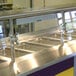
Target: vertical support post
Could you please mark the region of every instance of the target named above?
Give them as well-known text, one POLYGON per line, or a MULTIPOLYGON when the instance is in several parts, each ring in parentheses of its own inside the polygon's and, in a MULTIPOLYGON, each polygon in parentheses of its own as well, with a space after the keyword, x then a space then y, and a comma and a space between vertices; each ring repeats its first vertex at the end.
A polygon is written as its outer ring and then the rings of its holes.
MULTIPOLYGON (((62 26, 61 31, 61 44, 64 45, 64 38, 63 33, 64 31, 62 26)), ((62 11, 62 16, 63 26, 65 24, 65 20, 64 11, 62 11)))
POLYGON ((11 19, 9 19, 10 25, 10 40, 11 52, 11 56, 12 62, 15 62, 15 56, 14 43, 14 39, 13 34, 14 36, 13 25, 13 20, 11 19))
POLYGON ((10 35, 10 41, 11 53, 11 60, 12 60, 10 64, 10 70, 11 76, 16 76, 14 70, 13 65, 14 67, 15 58, 15 54, 14 43, 14 39, 13 34, 14 36, 13 25, 13 19, 9 19, 10 28, 10 32, 9 37, 10 35))
POLYGON ((72 36, 73 28, 73 21, 71 12, 69 12, 71 21, 72 26, 72 30, 71 28, 72 32, 68 35, 70 36, 70 40, 72 40, 72 36))
POLYGON ((64 13, 66 12, 62 11, 62 16, 63 24, 65 24, 65 17, 64 13))
POLYGON ((30 8, 33 8, 33 0, 30 0, 30 8))
POLYGON ((45 4, 45 0, 43 0, 44 8, 46 7, 45 4))
POLYGON ((73 20, 71 11, 69 12, 71 21, 71 22, 73 28, 73 20))
POLYGON ((73 21, 71 12, 69 12, 72 25, 73 27, 73 21))
MULTIPOLYGON (((63 51, 64 41, 64 34, 63 36, 64 31, 62 26, 58 26, 60 27, 60 31, 61 39, 61 46, 60 44, 58 51, 59 49, 59 55, 62 56, 64 55, 64 49, 63 51)), ((63 24, 65 23, 65 20, 64 11, 61 11, 63 24)), ((59 21, 58 24, 59 25, 59 21)))

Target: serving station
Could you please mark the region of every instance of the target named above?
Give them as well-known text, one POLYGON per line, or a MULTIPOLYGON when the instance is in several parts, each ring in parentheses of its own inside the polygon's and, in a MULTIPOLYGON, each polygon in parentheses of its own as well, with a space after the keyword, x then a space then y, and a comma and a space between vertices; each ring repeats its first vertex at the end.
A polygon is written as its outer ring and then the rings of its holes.
POLYGON ((76 10, 76 7, 74 6, 66 6, 68 7, 54 8, 48 8, 37 10, 11 10, 2 12, 1 10, 0 15, 0 20, 4 25, 5 21, 8 21, 10 27, 9 32, 9 37, 1 38, 0 41, 1 42, 0 45, 0 76, 65 76, 63 75, 67 76, 72 75, 70 76, 75 76, 76 67, 75 63, 76 65, 76 39, 75 30, 71 27, 70 29, 66 27, 65 22, 64 16, 64 12, 74 10, 76 10), (16 32, 15 26, 18 26, 22 24, 34 22, 39 21, 48 20, 53 18, 55 18, 50 15, 52 14, 54 15, 59 12, 62 12, 63 16, 63 26, 61 27, 58 25, 54 27, 47 29, 45 29, 41 31, 36 31, 29 33, 18 34, 18 32, 16 32), (64 29, 65 28, 67 29, 64 29), (67 72, 64 72, 65 71, 67 72))

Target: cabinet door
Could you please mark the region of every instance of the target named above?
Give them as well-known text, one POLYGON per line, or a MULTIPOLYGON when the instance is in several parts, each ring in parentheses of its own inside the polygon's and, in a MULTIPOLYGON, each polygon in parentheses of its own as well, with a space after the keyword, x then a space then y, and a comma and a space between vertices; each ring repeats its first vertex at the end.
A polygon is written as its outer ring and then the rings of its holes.
POLYGON ((13 1, 14 0, 7 0, 7 3, 11 3, 12 5, 13 1))
POLYGON ((76 0, 69 0, 71 1, 67 0, 45 0, 45 5, 46 7, 59 8, 71 6, 76 6, 76 0))
POLYGON ((13 0, 13 8, 26 8, 26 9, 30 8, 30 0, 13 0))
POLYGON ((32 7, 38 9, 45 7, 44 6, 43 0, 32 0, 32 7))

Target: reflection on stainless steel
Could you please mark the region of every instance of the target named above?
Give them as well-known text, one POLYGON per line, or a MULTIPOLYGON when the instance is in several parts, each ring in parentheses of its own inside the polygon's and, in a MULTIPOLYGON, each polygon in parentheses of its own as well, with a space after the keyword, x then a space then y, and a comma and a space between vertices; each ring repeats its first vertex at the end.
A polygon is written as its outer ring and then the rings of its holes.
POLYGON ((5 57, 0 56, 0 63, 4 63, 5 62, 10 61, 10 59, 5 57))
MULTIPOLYGON (((71 35, 72 39, 76 39, 76 36, 73 32, 71 35)), ((65 34, 63 35, 67 37, 67 35, 65 34)))
MULTIPOLYGON (((54 38, 60 39, 61 38, 61 34, 59 33, 55 33, 51 34, 49 33, 45 35, 42 37, 54 38)), ((64 37, 65 41, 67 38, 65 35, 64 37)))
POLYGON ((72 49, 66 44, 64 44, 64 48, 67 48, 65 49, 64 50, 66 55, 72 54, 72 49))
POLYGON ((2 61, 0 64, 0 76, 11 76, 9 65, 11 61, 11 59, 6 57, 0 56, 0 60, 2 61))
MULTIPOLYGON (((26 55, 32 53, 32 52, 28 50, 18 49, 15 48, 15 56, 16 58, 21 56, 26 55)), ((11 49, 7 47, 5 50, 5 54, 6 52, 5 56, 7 57, 11 57, 11 49)))
POLYGON ((0 60, 0 63, 5 62, 5 60, 0 60))
POLYGON ((5 51, 6 45, 5 40, 2 40, 1 38, 0 43, 0 47, 1 51, 0 49, 0 54, 5 55, 5 51))
POLYGON ((13 65, 14 73, 16 74, 20 73, 20 71, 18 67, 16 61, 13 65))
POLYGON ((73 41, 68 41, 67 44, 72 50, 74 52, 76 52, 76 40, 71 40, 73 41))
MULTIPOLYGON (((38 52, 38 53, 26 55, 18 58, 16 58, 16 62, 14 64, 10 64, 10 69, 7 70, 7 71, 11 73, 8 75, 9 74, 3 75, 2 76, 14 76, 13 68, 14 68, 15 74, 23 73, 31 70, 38 67, 42 66, 47 63, 57 58, 58 56, 59 58, 59 55, 57 51, 52 51, 49 49, 45 49, 45 50, 38 52), (10 71, 11 71, 12 72, 10 72, 10 71), (12 74, 13 75, 11 75, 11 74, 12 74)), ((6 72, 6 70, 5 71, 4 69, 2 73, 6 72)), ((4 66, 3 64, 2 66, 4 66)), ((0 65, 0 67, 1 67, 1 66, 0 65)), ((8 65, 8 67, 9 67, 9 66, 8 65)), ((0 69, 0 71, 1 71, 1 70, 0 69)), ((1 72, 0 74, 1 75, 1 72)))
POLYGON ((33 51, 33 52, 40 51, 47 48, 52 47, 51 45, 42 44, 38 43, 28 42, 22 42, 21 44, 17 46, 16 44, 15 48, 16 48, 28 50, 33 51))
POLYGON ((56 45, 60 44, 60 40, 54 39, 49 38, 51 39, 48 38, 39 38, 41 39, 36 39, 31 41, 31 42, 38 43, 47 44, 52 45, 56 45))
POLYGON ((45 49, 41 51, 39 51, 33 54, 30 54, 26 56, 24 56, 17 58, 17 65, 20 71, 20 73, 28 72, 29 71, 35 68, 40 67, 50 62, 52 62, 52 61, 64 56, 69 56, 67 55, 73 54, 73 50, 67 45, 69 44, 64 44, 64 47, 63 45, 61 49, 60 46, 61 45, 55 46, 54 46, 51 48, 45 49), (26 65, 22 67, 23 64, 24 64, 26 65), (35 65, 32 65, 33 64, 35 65), (24 67, 25 67, 25 68, 24 69, 24 67))
POLYGON ((26 72, 33 69, 41 66, 59 57, 59 54, 57 50, 49 49, 45 49, 45 50, 37 52, 37 53, 26 55, 28 56, 23 56, 19 58, 17 58, 17 64, 19 65, 17 65, 19 68, 20 72, 26 72), (25 66, 22 66, 23 65, 25 66), (24 67, 25 67, 25 68, 24 69, 24 67))
MULTIPOLYGON (((43 37, 46 38, 46 37, 49 38, 60 39, 61 37, 62 36, 58 33, 52 33, 54 34, 46 33, 48 34, 44 34, 43 37)), ((63 35, 64 40, 67 40, 67 36, 68 35, 64 34, 63 35)), ((76 39, 76 36, 74 35, 72 35, 73 39, 76 39)))

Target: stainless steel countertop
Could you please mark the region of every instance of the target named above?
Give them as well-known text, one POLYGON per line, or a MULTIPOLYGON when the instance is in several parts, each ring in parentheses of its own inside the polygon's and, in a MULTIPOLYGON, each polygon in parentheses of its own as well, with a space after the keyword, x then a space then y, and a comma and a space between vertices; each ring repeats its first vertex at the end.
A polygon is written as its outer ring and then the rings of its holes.
MULTIPOLYGON (((70 56, 75 56, 75 54, 74 53, 76 53, 76 40, 71 40, 71 41, 68 41, 64 44, 64 46, 62 46, 59 44, 55 46, 54 44, 53 46, 46 49, 44 49, 40 51, 31 54, 27 54, 27 55, 22 56, 15 59, 15 63, 13 64, 11 62, 9 62, 10 60, 7 61, 7 62, 4 62, 0 64, 0 67, 2 67, 0 70, 0 74, 1 76, 5 76, 5 74, 6 74, 6 76, 15 76, 15 74, 18 76, 18 75, 25 76, 25 74, 29 73, 31 71, 37 68, 40 68, 43 67, 44 65, 48 65, 50 63, 50 65, 52 65, 56 63, 59 61, 63 60, 64 58, 69 58, 70 56), (6 68, 6 70, 4 69, 4 71, 2 72, 3 67, 6 68), (4 72, 6 72, 6 70, 7 70, 7 73, 4 74, 4 72), (8 67, 6 68, 6 66, 8 67), (12 72, 10 73, 10 71, 12 72), (9 72, 10 74, 8 74, 9 72), (2 75, 3 73, 4 75, 2 75), (4 63, 7 63, 7 64, 4 63), (10 69, 12 69, 10 70, 10 69), (14 74, 14 73, 16 73, 14 74), (6 66, 5 66, 6 65, 6 66), (8 70, 7 69, 8 69, 8 70)), ((32 38, 36 36, 36 34, 33 35, 33 37, 30 38, 32 38)), ((3 57, 0 57, 0 58, 3 58, 3 57)), ((39 34, 38 36, 40 36, 39 34)), ((43 34, 43 31, 42 34, 43 34)), ((32 36, 32 35, 31 35, 32 36)), ((22 39, 23 40, 23 39, 22 39)), ((29 40, 28 41, 29 41, 29 40)), ((27 50, 28 51, 28 50, 27 50)))
POLYGON ((41 51, 40 51, 30 54, 19 57, 15 59, 15 63, 13 64, 9 61, 11 61, 10 58, 8 58, 1 56, 0 58, 2 59, 0 60, 5 59, 8 61, 6 62, 0 63, 0 69, 1 67, 0 71, 0 75, 3 76, 17 76, 15 75, 19 76, 18 75, 24 76, 31 71, 37 68, 40 68, 44 66, 49 64, 49 62, 51 66, 52 65, 58 62, 59 61, 63 60, 65 58, 69 58, 71 56, 75 56, 76 54, 73 53, 76 53, 76 49, 75 51, 76 47, 75 49, 76 44, 76 40, 71 40, 73 41, 69 41, 66 43, 65 44, 63 47, 59 45, 55 46, 51 47, 53 48, 44 49, 41 51), (1 70, 4 69, 3 71, 1 70))
POLYGON ((54 65, 57 61, 62 60, 63 60, 64 57, 69 57, 70 54, 70 56, 73 55, 75 53, 76 53, 75 49, 73 50, 71 50, 75 47, 70 48, 69 44, 70 46, 71 44, 76 46, 76 44, 73 43, 76 41, 71 41, 66 44, 65 42, 65 44, 62 48, 60 45, 52 47, 53 48, 45 49, 43 50, 35 53, 24 56, 17 58, 16 59, 16 63, 18 68, 18 72, 19 70, 20 74, 25 73, 25 74, 30 71, 34 69, 39 68, 45 65, 46 64, 50 63, 51 65, 54 60, 54 64, 53 62, 54 65))

